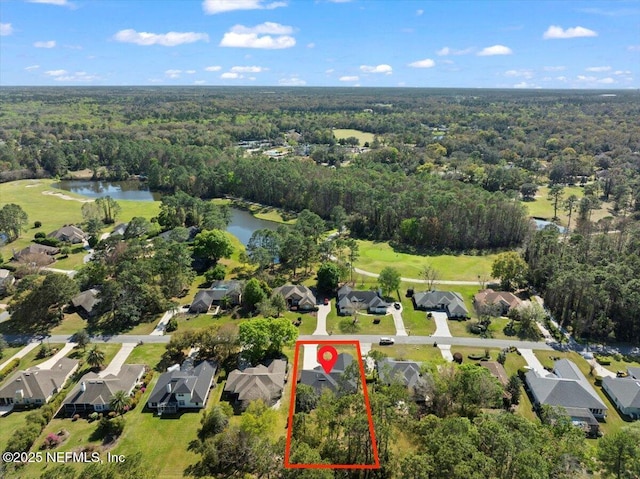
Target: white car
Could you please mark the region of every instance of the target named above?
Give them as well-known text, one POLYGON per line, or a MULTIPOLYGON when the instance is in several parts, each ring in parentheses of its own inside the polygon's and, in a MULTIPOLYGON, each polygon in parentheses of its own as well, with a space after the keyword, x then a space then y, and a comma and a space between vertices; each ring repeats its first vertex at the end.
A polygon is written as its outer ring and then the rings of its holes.
POLYGON ((393 338, 385 337, 381 337, 379 341, 379 345, 393 345, 395 342, 393 338))

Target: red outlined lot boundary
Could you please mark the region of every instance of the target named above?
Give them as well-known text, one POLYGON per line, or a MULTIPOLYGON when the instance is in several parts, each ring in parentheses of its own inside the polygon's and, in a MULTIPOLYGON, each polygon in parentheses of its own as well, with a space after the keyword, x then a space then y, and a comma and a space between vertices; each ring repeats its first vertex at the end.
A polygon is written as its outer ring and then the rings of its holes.
POLYGON ((294 469, 380 469, 380 464, 371 409, 366 382, 364 364, 362 360, 361 350, 359 341, 355 340, 301 340, 296 342, 294 353, 294 363, 291 378, 292 384, 286 440, 284 462, 284 467, 294 469), (316 345, 348 345, 355 346, 357 359, 359 367, 365 406, 367 414, 372 449, 374 460, 374 464, 294 464, 290 463, 290 453, 293 423, 293 419, 295 408, 295 394, 297 385, 298 367, 300 355, 300 346, 305 344, 316 345))

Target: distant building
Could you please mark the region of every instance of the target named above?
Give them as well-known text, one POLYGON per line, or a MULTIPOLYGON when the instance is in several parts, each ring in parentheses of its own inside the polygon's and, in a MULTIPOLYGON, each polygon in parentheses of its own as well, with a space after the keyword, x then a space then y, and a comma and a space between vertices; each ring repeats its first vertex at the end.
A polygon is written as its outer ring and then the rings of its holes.
POLYGON ((495 307, 500 315, 504 316, 508 313, 510 309, 519 307, 522 305, 522 301, 512 293, 503 291, 495 291, 491 289, 486 289, 474 295, 474 306, 479 313, 495 307))
POLYGON ((15 250, 13 255, 15 260, 27 259, 28 260, 33 257, 37 257, 43 260, 42 262, 50 264, 56 260, 52 256, 57 254, 60 252, 60 248, 35 243, 33 243, 16 253, 15 250))
POLYGON ((15 278, 10 270, 4 269, 0 269, 0 293, 5 293, 6 289, 15 283, 15 278))
POLYGON ((56 393, 60 391, 71 376, 77 369, 79 364, 77 360, 73 360, 65 357, 56 362, 50 369, 41 369, 36 366, 23 371, 20 371, 11 376, 0 389, 0 406, 17 406, 40 405, 46 404, 56 393))
POLYGON ((252 400, 261 400, 269 406, 273 406, 281 397, 286 379, 287 367, 287 361, 275 358, 268 366, 260 365, 242 370, 237 369, 232 371, 228 376, 223 393, 225 398, 230 401, 235 408, 241 410, 245 410, 252 400))
POLYGON ((81 229, 73 225, 67 225, 49 234, 48 237, 53 238, 59 241, 67 243, 75 244, 82 243, 86 240, 87 236, 81 229))
POLYGON ((210 389, 215 386, 214 377, 218 367, 210 361, 203 361, 194 367, 192 361, 188 360, 180 367, 174 365, 160 376, 147 402, 149 408, 157 411, 158 415, 165 413, 175 413, 182 409, 200 409, 204 408, 209 397, 210 389))
POLYGON ((506 371, 503 365, 496 361, 481 361, 479 365, 488 369, 492 376, 499 380, 503 387, 507 385, 509 379, 506 371))
POLYGON ((448 318, 465 318, 469 317, 469 312, 461 295, 457 292, 432 290, 433 291, 417 292, 413 294, 412 299, 415 309, 425 310, 440 311, 446 312, 448 318))
POLYGON ((190 313, 205 313, 210 309, 212 305, 220 305, 225 299, 232 307, 241 303, 243 287, 243 283, 235 280, 227 281, 214 281, 209 289, 199 291, 195 296, 189 310, 190 313))

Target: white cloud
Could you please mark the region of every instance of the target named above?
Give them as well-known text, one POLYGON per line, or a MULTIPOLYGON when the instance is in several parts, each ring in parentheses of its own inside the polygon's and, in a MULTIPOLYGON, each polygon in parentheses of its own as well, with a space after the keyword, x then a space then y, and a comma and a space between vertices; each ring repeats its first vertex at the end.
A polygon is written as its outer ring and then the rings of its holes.
POLYGON ((205 13, 212 15, 237 10, 273 9, 287 6, 286 2, 278 1, 266 3, 262 0, 204 0, 202 6, 205 13))
POLYGON ((356 76, 343 76, 339 78, 339 81, 345 82, 349 82, 358 81, 360 77, 356 76))
POLYGON ((563 76, 556 77, 556 80, 561 81, 566 81, 567 79, 568 78, 564 76, 563 76))
POLYGON ((473 48, 461 49, 463 50, 457 49, 453 49, 449 47, 445 46, 436 52, 437 56, 459 55, 465 55, 471 53, 473 50, 473 48))
POLYGON ((158 45, 171 47, 179 45, 202 41, 209 42, 209 37, 206 33, 188 32, 169 32, 164 34, 160 34, 145 32, 138 32, 132 29, 127 29, 117 32, 113 37, 115 41, 126 43, 132 43, 143 46, 158 45))
POLYGON ((202 85, 206 84, 206 81, 204 80, 196 80, 192 83, 194 83, 194 85, 202 85))
POLYGON ((538 88, 537 85, 523 81, 513 86, 514 88, 527 89, 538 88))
POLYGON ((66 0, 26 0, 30 3, 47 4, 59 6, 71 6, 72 4, 66 0))
POLYGON ((325 74, 331 74, 335 72, 335 69, 331 68, 329 70, 328 68, 325 72, 325 74))
POLYGON ((596 67, 589 67, 585 69, 586 71, 591 72, 604 72, 612 70, 610 66, 598 66, 596 67))
POLYGON ((360 66, 360 70, 366 73, 377 73, 392 74, 392 68, 390 65, 386 64, 381 64, 376 66, 362 65, 360 66))
POLYGON ((543 34, 543 39, 566 39, 584 37, 594 37, 598 35, 595 31, 579 26, 567 28, 566 30, 559 26, 551 25, 543 34))
POLYGON ((502 45, 492 45, 494 46, 487 47, 478 52, 477 56, 486 56, 505 55, 509 55, 513 53, 509 47, 502 45))
POLYGON ((577 77, 577 81, 582 82, 594 82, 598 79, 596 77, 592 76, 578 75, 577 77))
POLYGON ((196 70, 186 70, 185 73, 188 74, 195 74, 196 72, 196 70))
POLYGON ((423 9, 419 9, 416 11, 416 15, 419 16, 423 15, 424 14, 424 10, 423 9))
POLYGON ((56 41, 52 40, 48 41, 38 41, 33 43, 33 46, 37 48, 43 48, 50 49, 55 47, 56 45, 56 41))
POLYGON ((13 32, 13 28, 11 23, 0 23, 0 36, 8 36, 12 34, 13 32))
POLYGON ((234 72, 226 72, 220 75, 221 80, 222 79, 238 79, 244 77, 238 73, 234 72))
POLYGON ((408 66, 416 68, 431 68, 435 66, 435 62, 431 59, 427 58, 422 60, 415 61, 409 64, 408 66))
POLYGON ((603 84, 613 84, 617 82, 612 78, 610 77, 607 77, 605 78, 600 79, 596 82, 603 84))
POLYGON ((262 72, 266 70, 267 69, 259 66, 233 66, 230 70, 231 72, 242 73, 258 73, 262 72))
POLYGON ((294 47, 296 43, 295 37, 290 36, 294 31, 293 27, 287 26, 272 22, 266 22, 253 27, 248 27, 241 25, 236 25, 232 27, 230 31, 225 33, 219 45, 225 47, 254 48, 263 49, 282 49, 294 47))
POLYGON ((100 80, 101 78, 97 75, 93 74, 89 74, 83 71, 79 71, 72 74, 55 76, 54 79, 55 81, 66 82, 91 82, 95 80, 100 80))
POLYGON ((209 66, 204 68, 206 69, 203 70, 210 72, 214 72, 219 71, 223 68, 221 66, 215 65, 213 66, 209 66))
POLYGON ((316 44, 315 46, 315 43, 312 42, 307 44, 307 48, 311 48, 309 49, 315 48, 316 44))
POLYGON ((175 79, 180 78, 182 71, 178 69, 170 69, 165 71, 165 76, 171 79, 175 79))
POLYGON ((279 80, 279 84, 282 86, 302 86, 306 85, 306 81, 297 77, 298 76, 292 76, 288 78, 283 78, 279 80))
POLYGON ((618 75, 630 75, 631 73, 631 71, 629 70, 617 70, 613 72, 615 73, 613 74, 618 75))
POLYGON ((533 76, 533 71, 524 69, 519 69, 521 70, 509 70, 504 72, 505 76, 512 77, 521 77, 527 79, 531 79, 533 76))
POLYGON ((32 65, 25 68, 26 71, 32 71, 36 70, 40 68, 40 65, 32 65))
POLYGON ((551 72, 558 71, 563 71, 567 68, 564 66, 544 66, 543 69, 545 71, 551 72))
POLYGON ((60 70, 50 70, 45 72, 46 75, 54 77, 62 76, 67 74, 68 73, 67 71, 63 69, 58 69, 60 70))

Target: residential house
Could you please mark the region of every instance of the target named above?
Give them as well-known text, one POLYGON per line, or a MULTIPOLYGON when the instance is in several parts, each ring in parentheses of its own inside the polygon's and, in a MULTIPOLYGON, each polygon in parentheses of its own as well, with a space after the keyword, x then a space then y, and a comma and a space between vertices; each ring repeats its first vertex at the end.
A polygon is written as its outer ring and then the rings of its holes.
POLYGON ((212 305, 220 305, 226 300, 230 306, 239 305, 241 302, 243 287, 242 281, 230 280, 228 281, 214 281, 209 289, 199 291, 195 296, 189 309, 189 313, 205 313, 210 309, 212 305))
POLYGON ((345 371, 350 367, 354 360, 350 354, 344 353, 340 353, 337 358, 335 363, 329 373, 325 372, 322 366, 318 366, 311 370, 301 370, 299 377, 299 383, 307 385, 311 387, 320 395, 324 389, 329 389, 337 394, 340 390, 355 391, 360 377, 353 378, 344 376, 345 371))
POLYGON ((602 386, 620 413, 635 419, 640 419, 640 368, 628 368, 628 377, 606 377, 602 379, 602 386), (635 373, 633 369, 639 370, 635 373))
POLYGON ((212 361, 202 361, 195 368, 192 360, 186 360, 181 366, 175 365, 169 368, 159 378, 147 402, 148 407, 157 411, 158 415, 175 413, 182 409, 201 409, 205 406, 209 396, 210 389, 215 386, 214 379, 217 367, 212 361))
POLYGON ((0 389, 0 406, 14 406, 41 405, 45 404, 58 392, 62 389, 68 380, 78 367, 78 361, 64 357, 59 360, 49 369, 42 369, 36 366, 23 371, 19 371, 9 378, 0 389))
POLYGON ((446 312, 448 318, 465 318, 469 317, 469 312, 461 295, 456 292, 431 290, 433 291, 417 292, 412 295, 412 299, 415 309, 430 311, 441 311, 446 312))
MULTIPOLYGON (((175 228, 170 230, 169 230, 159 234, 158 236, 166 241, 177 241, 181 242, 186 240, 177 233, 175 228)), ((191 242, 195 237, 198 233, 200 231, 198 227, 194 226, 186 227, 181 229, 186 229, 187 234, 186 239, 187 242, 191 242)))
POLYGON ((499 380, 503 387, 507 385, 509 379, 506 371, 502 364, 496 361, 481 361, 479 365, 488 369, 492 376, 499 380))
POLYGON ((377 361, 376 368, 378 373, 378 377, 381 382, 388 385, 396 381, 398 381, 407 388, 412 389, 420 382, 422 376, 419 363, 412 361, 398 361, 387 358, 377 361))
POLYGON ((15 260, 23 260, 31 262, 36 262, 40 264, 52 264, 55 260, 52 256, 57 254, 60 252, 60 248, 34 243, 17 252, 14 251, 13 256, 15 260))
POLYGON ((15 283, 15 278, 10 270, 4 269, 0 269, 0 293, 6 292, 6 289, 15 283))
POLYGON ((268 366, 260 365, 242 370, 237 369, 232 371, 228 376, 223 393, 225 399, 229 400, 236 409, 245 410, 251 401, 261 400, 269 406, 273 406, 281 397, 286 379, 287 369, 287 364, 286 360, 276 359, 270 362, 268 366))
POLYGON ((56 239, 62 242, 74 244, 83 243, 87 239, 87 235, 79 228, 73 225, 66 225, 61 228, 49 234, 48 237, 56 239))
POLYGON ((81 316, 91 317, 97 313, 96 305, 102 300, 98 297, 99 293, 99 290, 94 288, 92 289, 86 290, 73 297, 71 301, 73 305, 81 316))
POLYGON ((286 285, 273 289, 273 294, 282 294, 286 301, 290 310, 312 310, 317 308, 316 302, 316 298, 312 291, 307 287, 302 285, 286 285))
POLYGON ((354 290, 347 285, 345 285, 338 290, 337 301, 337 309, 339 315, 351 315, 356 311, 365 310, 369 313, 376 314, 385 314, 391 305, 382 299, 379 293, 372 291, 362 291, 354 290))
POLYGON ((80 382, 68 395, 63 404, 64 412, 71 415, 78 413, 85 413, 109 411, 110 407, 109 404, 114 394, 119 391, 124 391, 128 395, 132 394, 136 385, 141 381, 146 369, 145 365, 134 365, 124 364, 117 374, 108 374, 104 376, 91 372, 82 377, 80 382))
POLYGON ((502 316, 506 316, 511 308, 517 308, 522 305, 522 301, 512 293, 504 291, 495 291, 491 289, 486 289, 476 294, 473 300, 475 308, 478 312, 482 312, 492 310, 495 308, 495 312, 502 316))
POLYGON ((591 415, 596 419, 605 420, 607 407, 575 363, 566 359, 555 361, 553 373, 543 375, 535 370, 528 371, 525 375, 526 385, 531 394, 533 403, 536 408, 546 405, 568 409, 572 408, 583 409, 582 414, 587 417, 591 415))
POLYGON ((110 236, 114 236, 118 235, 123 237, 125 233, 129 223, 119 223, 113 230, 110 235, 110 236))

